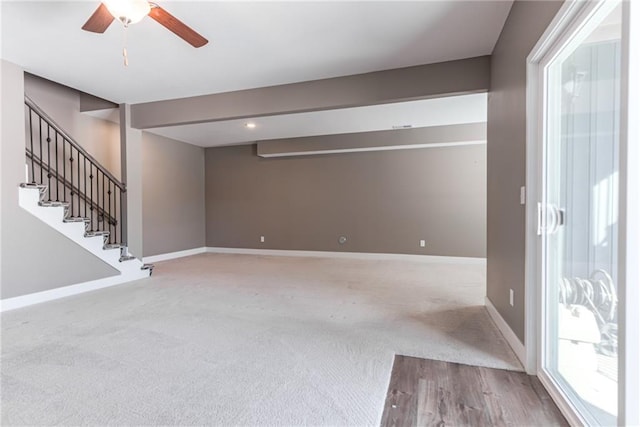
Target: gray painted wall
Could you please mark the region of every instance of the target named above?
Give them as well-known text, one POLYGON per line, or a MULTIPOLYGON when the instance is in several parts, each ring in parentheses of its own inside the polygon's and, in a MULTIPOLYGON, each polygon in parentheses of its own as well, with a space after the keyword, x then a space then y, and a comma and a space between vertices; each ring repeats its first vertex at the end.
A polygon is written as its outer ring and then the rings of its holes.
POLYGON ((205 247, 205 196, 204 149, 143 131, 142 140, 143 217, 143 255, 149 256, 196 248, 205 247))
POLYGON ((119 109, 120 136, 122 159, 121 157, 123 171, 122 175, 127 187, 125 208, 127 220, 123 227, 127 236, 128 252, 139 258, 143 257, 143 187, 142 164, 142 131, 130 126, 131 107, 127 104, 120 104, 119 109))
POLYGON ((525 225, 525 207, 519 204, 520 186, 525 185, 526 119, 526 58, 561 6, 562 2, 546 1, 518 1, 514 4, 492 55, 491 68, 491 88, 488 104, 487 185, 487 295, 502 316, 523 343, 524 341, 524 305, 525 225), (509 306, 509 288, 514 290, 514 307, 509 306))
POLYGON ((100 110, 111 109, 117 109, 119 105, 107 100, 88 94, 84 92, 79 92, 80 112, 87 112, 100 110))
POLYGON ((97 160, 119 179, 121 178, 120 147, 120 128, 118 124, 97 118, 81 113, 81 98, 90 99, 93 98, 71 88, 27 73, 25 77, 25 93, 97 160))
POLYGON ((0 181, 1 189, 0 242, 1 253, 0 298, 8 298, 107 277, 116 274, 115 270, 33 216, 18 206, 18 187, 25 179, 24 73, 20 67, 2 60, 0 73, 1 79, 1 156, 0 181))
POLYGON ((264 159, 257 156, 255 146, 237 146, 206 149, 206 216, 207 246, 225 247, 418 254, 452 256, 485 257, 486 191, 486 154, 484 145, 444 148, 435 148, 264 159), (349 238, 344 246, 337 243, 340 234, 349 238), (426 239, 426 248, 419 248, 419 239, 426 239), (261 235, 265 236, 265 243, 258 242, 261 235))

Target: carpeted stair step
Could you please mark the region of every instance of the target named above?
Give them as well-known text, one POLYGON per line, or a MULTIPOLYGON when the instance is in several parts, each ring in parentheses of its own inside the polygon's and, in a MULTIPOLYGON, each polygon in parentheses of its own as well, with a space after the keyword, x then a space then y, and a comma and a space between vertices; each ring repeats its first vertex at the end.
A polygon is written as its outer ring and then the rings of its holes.
POLYGON ((39 206, 46 207, 63 207, 67 208, 70 206, 70 202, 53 201, 41 201, 40 203, 39 201, 39 206))
POLYGON ((63 222, 68 223, 73 223, 80 222, 89 223, 92 221, 88 218, 84 217, 71 217, 64 219, 63 222))

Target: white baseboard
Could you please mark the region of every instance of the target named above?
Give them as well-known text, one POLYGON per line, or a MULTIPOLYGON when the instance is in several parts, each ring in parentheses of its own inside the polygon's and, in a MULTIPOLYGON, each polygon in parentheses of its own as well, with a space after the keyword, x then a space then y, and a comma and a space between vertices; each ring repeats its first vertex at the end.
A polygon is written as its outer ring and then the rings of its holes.
POLYGON ((164 261, 183 257, 195 255, 207 252, 207 247, 202 247, 186 250, 169 253, 161 254, 142 258, 144 263, 150 263, 164 261))
POLYGON ((452 264, 486 264, 487 258, 460 257, 429 255, 393 254, 361 252, 341 252, 319 251, 302 251, 275 249, 232 248, 207 247, 207 252, 211 253, 224 254, 257 255, 304 257, 337 258, 380 260, 426 261, 447 263, 452 264))
POLYGON ((499 313, 488 297, 485 297, 485 306, 491 318, 501 333, 516 355, 524 368, 526 365, 526 353, 524 344, 520 340, 499 313))
POLYGON ((0 312, 3 312, 45 302, 100 289, 121 284, 148 277, 148 273, 141 271, 140 277, 131 277, 131 275, 123 274, 73 285, 66 286, 45 291, 33 293, 21 296, 10 298, 0 300, 0 312))
POLYGON ((377 253, 349 252, 313 251, 299 250, 280 250, 268 249, 240 248, 206 247, 208 253, 234 254, 301 257, 317 257, 372 260, 406 260, 461 264, 473 264, 486 265, 486 258, 423 255, 403 254, 377 253))

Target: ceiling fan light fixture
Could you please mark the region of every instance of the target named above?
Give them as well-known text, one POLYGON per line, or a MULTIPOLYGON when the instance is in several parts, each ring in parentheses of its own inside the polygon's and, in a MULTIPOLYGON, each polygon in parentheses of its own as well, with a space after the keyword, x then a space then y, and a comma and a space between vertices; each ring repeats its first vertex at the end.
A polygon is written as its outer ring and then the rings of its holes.
POLYGON ((122 22, 126 25, 136 23, 140 21, 149 14, 151 7, 148 1, 144 0, 105 0, 103 3, 114 18, 122 22))

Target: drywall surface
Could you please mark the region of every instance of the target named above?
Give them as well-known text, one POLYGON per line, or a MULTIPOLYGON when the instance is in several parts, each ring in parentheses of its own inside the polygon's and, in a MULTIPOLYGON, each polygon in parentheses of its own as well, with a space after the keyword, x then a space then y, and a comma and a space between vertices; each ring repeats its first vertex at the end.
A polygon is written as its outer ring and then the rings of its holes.
POLYGON ((117 178, 121 180, 120 145, 120 128, 118 124, 81 113, 81 99, 89 99, 94 98, 76 90, 30 74, 25 74, 25 94, 31 98, 35 103, 99 162, 117 178))
POLYGON ((487 295, 501 315, 520 339, 524 342, 525 206, 519 204, 520 186, 525 185, 526 145, 526 58, 561 6, 562 2, 546 1, 516 1, 513 5, 505 26, 493 52, 491 66, 492 72, 488 108, 487 164, 487 295), (513 289, 515 295, 513 308, 509 304, 509 289, 513 289))
POLYGON ((485 257, 486 165, 484 145, 324 155, 267 159, 256 156, 256 146, 206 148, 206 214, 207 246, 224 247, 415 254, 475 257, 485 257), (347 238, 344 244, 339 244, 340 235, 347 238), (426 247, 418 245, 421 239, 425 239, 426 247), (265 236, 265 243, 260 243, 260 236, 265 236))
POLYGON ((142 138, 143 224, 143 255, 149 256, 173 252, 205 246, 205 206, 204 149, 143 131, 142 138))
POLYGON ((98 279, 114 275, 117 271, 81 248, 18 206, 18 185, 25 181, 25 153, 24 74, 21 68, 2 59, 1 64, 1 142, 0 146, 2 163, 0 168, 2 193, 1 220, 1 249, 0 298, 4 299, 98 279))

